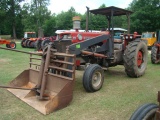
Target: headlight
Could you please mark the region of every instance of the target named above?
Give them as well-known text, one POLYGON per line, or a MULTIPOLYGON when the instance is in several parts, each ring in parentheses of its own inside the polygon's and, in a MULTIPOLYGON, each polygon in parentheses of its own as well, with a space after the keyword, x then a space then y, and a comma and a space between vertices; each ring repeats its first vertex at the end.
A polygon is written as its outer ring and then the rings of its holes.
POLYGON ((128 39, 128 36, 124 37, 127 39, 128 39))
POLYGON ((133 39, 133 36, 130 36, 130 39, 133 39))
POLYGON ((79 40, 82 40, 82 36, 83 35, 79 34, 77 36, 79 40))

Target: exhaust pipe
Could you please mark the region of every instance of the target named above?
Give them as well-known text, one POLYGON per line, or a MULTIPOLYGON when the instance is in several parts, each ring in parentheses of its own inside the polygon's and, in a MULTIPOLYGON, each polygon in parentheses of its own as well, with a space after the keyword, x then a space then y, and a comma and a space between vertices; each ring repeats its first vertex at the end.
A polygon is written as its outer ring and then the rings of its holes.
POLYGON ((89 7, 86 6, 87 10, 86 21, 86 33, 88 31, 88 27, 89 19, 89 7))

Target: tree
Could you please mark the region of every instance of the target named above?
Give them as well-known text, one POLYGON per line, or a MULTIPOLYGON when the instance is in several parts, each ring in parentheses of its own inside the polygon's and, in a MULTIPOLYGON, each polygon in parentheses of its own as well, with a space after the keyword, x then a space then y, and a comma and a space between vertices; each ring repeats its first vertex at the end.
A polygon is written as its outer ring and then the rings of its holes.
POLYGON ((131 4, 130 4, 128 9, 133 11, 134 12, 131 16, 131 32, 136 31, 140 33, 147 31, 155 31, 160 28, 160 21, 159 23, 160 17, 160 5, 159 0, 133 0, 131 4))
POLYGON ((43 25, 44 31, 44 36, 51 36, 55 35, 56 27, 56 20, 55 16, 52 16, 51 19, 45 21, 45 24, 43 25))
POLYGON ((47 22, 46 21, 51 19, 51 13, 48 9, 47 7, 49 2, 49 0, 32 0, 31 3, 32 4, 27 3, 23 5, 22 10, 22 14, 23 18, 22 20, 24 27, 24 31, 34 31, 38 33, 38 29, 41 28, 42 28, 46 25, 43 25, 47 22))
MULTIPOLYGON (((96 30, 102 30, 100 29, 104 28, 106 29, 108 26, 107 20, 106 16, 102 15, 98 15, 90 14, 90 18, 89 22, 90 20, 89 29, 96 30)), ((103 4, 98 8, 105 8, 106 6, 107 5, 103 4)))
MULTIPOLYGON (((103 28, 107 29, 108 27, 108 21, 106 17, 107 16, 101 15, 95 15, 91 14, 91 21, 90 19, 91 23, 89 29, 98 30, 105 29, 103 28)), ((114 22, 114 27, 122 27, 125 25, 123 24, 125 20, 128 21, 123 17, 125 16, 117 16, 119 17, 115 17, 113 18, 114 22)), ((107 5, 103 4, 99 7, 99 9, 102 8, 106 8, 106 6, 107 5)))
POLYGON ((72 19, 75 15, 76 16, 80 14, 76 13, 74 8, 72 6, 67 12, 63 12, 63 11, 59 14, 56 16, 56 28, 59 29, 68 29, 68 30, 73 28, 73 23, 72 19))
POLYGON ((16 16, 19 16, 21 10, 20 6, 20 2, 24 1, 22 0, 1 0, 0 5, 0 11, 1 9, 0 15, 4 17, 6 19, 2 19, 2 21, 3 25, 2 25, 4 29, 8 29, 7 31, 2 31, 5 33, 9 33, 10 30, 9 29, 12 29, 12 32, 13 38, 17 38, 16 31, 16 27, 18 23, 16 22, 18 18, 19 19, 21 18, 16 16), (4 24, 7 24, 5 27, 4 24), (11 26, 12 28, 9 27, 11 26))

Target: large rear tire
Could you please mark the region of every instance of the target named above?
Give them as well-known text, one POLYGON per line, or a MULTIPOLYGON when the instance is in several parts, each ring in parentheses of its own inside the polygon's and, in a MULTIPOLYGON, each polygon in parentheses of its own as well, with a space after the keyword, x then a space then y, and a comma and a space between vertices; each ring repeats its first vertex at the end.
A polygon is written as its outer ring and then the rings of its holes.
POLYGON ((25 39, 21 41, 21 45, 23 48, 27 47, 23 44, 25 44, 26 39, 25 39))
POLYGON ((151 62, 154 64, 156 64, 160 62, 160 57, 158 57, 159 51, 158 52, 158 47, 157 46, 153 46, 151 52, 151 62))
POLYGON ((135 40, 131 42, 126 46, 126 50, 124 51, 124 55, 123 57, 125 70, 126 74, 130 77, 138 77, 142 76, 145 72, 147 65, 147 53, 148 55, 147 47, 146 43, 139 39, 135 40))
POLYGON ((28 42, 30 42, 30 40, 25 40, 24 45, 27 49, 28 47, 29 49, 28 42))
POLYGON ((35 43, 35 49, 38 51, 42 50, 41 45, 42 40, 37 40, 35 43))
POLYGON ((30 39, 29 42, 28 40, 26 44, 27 48, 31 48, 30 45, 32 41, 30 39))
POLYGON ((48 45, 50 44, 48 43, 52 42, 48 39, 45 40, 44 39, 41 43, 41 46, 42 50, 48 45))
POLYGON ((95 92, 101 89, 102 86, 104 81, 104 73, 103 69, 98 65, 96 64, 92 64, 88 66, 85 71, 83 75, 83 86, 87 92, 95 92))
POLYGON ((155 115, 157 108, 158 110, 158 105, 157 105, 153 103, 148 103, 146 104, 145 104, 141 106, 137 109, 135 111, 130 118, 130 120, 155 120, 156 116, 155 115))
POLYGON ((10 42, 9 44, 9 48, 14 49, 16 48, 16 43, 14 42, 10 42))

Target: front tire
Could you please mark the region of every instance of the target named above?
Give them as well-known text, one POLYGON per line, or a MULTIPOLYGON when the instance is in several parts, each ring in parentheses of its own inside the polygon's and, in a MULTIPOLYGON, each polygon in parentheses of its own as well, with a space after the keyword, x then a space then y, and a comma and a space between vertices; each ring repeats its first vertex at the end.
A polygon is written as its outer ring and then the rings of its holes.
POLYGON ((131 42, 126 46, 126 50, 125 50, 123 58, 124 62, 125 71, 128 76, 131 77, 138 77, 142 76, 145 72, 147 64, 147 56, 148 52, 147 50, 147 46, 144 42, 139 39, 138 39, 136 40, 135 40, 131 42))
POLYGON ((31 41, 27 39, 28 40, 25 40, 24 45, 26 48, 30 48, 28 46, 28 42, 29 42, 31 41))
POLYGON ((158 110, 158 105, 157 105, 153 103, 148 103, 146 104, 145 104, 141 106, 137 109, 135 111, 132 115, 130 119, 131 120, 155 120, 156 116, 155 116, 157 108, 158 110))
POLYGON ((42 40, 37 40, 35 43, 35 47, 36 51, 38 51, 42 50, 41 44, 42 40))
POLYGON ((26 47, 25 44, 26 39, 24 39, 21 41, 21 45, 24 49, 26 47))
POLYGON ((42 50, 48 45, 50 44, 48 43, 52 42, 48 39, 45 40, 44 39, 41 43, 41 46, 42 50))
POLYGON ((88 92, 95 92, 101 89, 102 86, 104 81, 104 72, 102 68, 100 68, 102 67, 96 64, 92 64, 88 66, 85 71, 83 75, 83 85, 84 89, 88 92))

